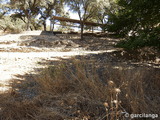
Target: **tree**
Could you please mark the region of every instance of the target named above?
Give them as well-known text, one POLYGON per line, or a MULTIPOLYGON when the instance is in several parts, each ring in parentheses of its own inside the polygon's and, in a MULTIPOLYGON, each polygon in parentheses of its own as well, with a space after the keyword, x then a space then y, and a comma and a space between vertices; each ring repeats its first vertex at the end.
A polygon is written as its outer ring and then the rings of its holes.
POLYGON ((0 19, 2 19, 4 15, 8 13, 10 10, 8 4, 4 1, 6 0, 0 0, 0 19))
POLYGON ((110 0, 98 0, 97 3, 97 9, 96 13, 95 13, 93 18, 97 20, 95 22, 102 24, 101 26, 100 26, 103 32, 105 32, 105 24, 107 23, 108 19, 108 13, 110 9, 111 5, 110 0))
POLYGON ((4 31, 2 32, 7 32, 5 31, 13 33, 18 33, 24 30, 25 29, 25 25, 23 21, 19 19, 13 20, 9 15, 5 15, 5 17, 4 15, 2 19, 0 19, 0 29, 4 31))
POLYGON ((39 13, 39 9, 40 9, 39 7, 41 3, 41 1, 37 0, 10 0, 10 3, 11 7, 15 12, 12 16, 12 17, 19 18, 25 22, 26 24, 26 29, 29 30, 30 30, 31 19, 36 17, 39 13))
POLYGON ((7 14, 10 10, 9 6, 5 0, 0 0, 0 29, 4 31, 6 30, 6 29, 9 25, 10 24, 6 24, 6 17, 8 22, 9 17, 7 18, 6 16, 7 14))
POLYGON ((81 40, 83 40, 83 36, 84 24, 89 18, 93 17, 97 10, 97 0, 66 0, 66 4, 69 6, 71 11, 78 13, 79 18, 80 22, 81 30, 81 40))
POLYGON ((42 21, 42 23, 44 27, 44 31, 46 31, 46 21, 47 19, 52 17, 54 13, 55 14, 59 14, 63 12, 63 0, 45 0, 47 1, 43 1, 43 4, 42 2, 40 11, 41 17, 40 18, 42 21))
POLYGON ((160 10, 159 8, 160 4, 159 0, 136 0, 138 1, 132 0, 116 0, 117 7, 113 13, 110 12, 109 17, 109 21, 107 27, 108 30, 112 32, 114 32, 120 35, 122 35, 128 37, 128 41, 124 42, 122 42, 128 46, 130 46, 133 48, 148 46, 158 46, 160 49, 160 38, 159 34, 160 30, 160 20, 159 22, 160 14, 160 10), (129 34, 127 33, 131 33, 130 36, 128 36, 129 34))
POLYGON ((116 4, 119 6, 116 8, 114 13, 110 13, 109 16, 110 16, 109 19, 108 25, 109 23, 108 30, 110 31, 114 31, 119 34, 122 34, 127 35, 129 31, 134 31, 132 32, 136 33, 139 31, 146 29, 151 29, 159 23, 160 14, 159 9, 160 4, 159 0, 136 0, 138 1, 132 0, 116 0, 116 4))

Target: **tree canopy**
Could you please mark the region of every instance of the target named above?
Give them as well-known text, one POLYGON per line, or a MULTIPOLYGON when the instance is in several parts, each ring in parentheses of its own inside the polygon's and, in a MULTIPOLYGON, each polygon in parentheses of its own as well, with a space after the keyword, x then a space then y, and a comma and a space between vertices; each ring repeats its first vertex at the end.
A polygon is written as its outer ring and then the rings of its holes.
POLYGON ((15 12, 16 13, 11 16, 14 17, 19 18, 25 22, 27 26, 26 27, 27 30, 31 29, 30 28, 30 23, 32 19, 33 18, 37 17, 35 16, 39 14, 40 7, 39 7, 41 3, 41 1, 37 0, 10 0, 10 3, 11 7, 15 12))
POLYGON ((42 20, 42 23, 44 27, 45 32, 46 30, 46 21, 49 17, 50 18, 55 15, 60 15, 64 12, 63 1, 64 0, 46 0, 48 1, 43 1, 40 7, 41 7, 40 12, 41 15, 40 20, 42 20))
POLYGON ((74 12, 78 13, 79 19, 81 22, 81 39, 83 39, 83 35, 84 23, 86 21, 89 19, 93 18, 95 14, 98 10, 98 5, 96 4, 98 4, 97 0, 66 0, 66 3, 69 7, 72 12, 74 12))
POLYGON ((143 29, 152 29, 159 24, 159 20, 160 16, 159 7, 160 4, 158 0, 136 0, 138 1, 130 0, 116 0, 116 4, 118 5, 118 8, 116 8, 115 12, 109 14, 109 25, 108 30, 118 32, 116 33, 123 34, 127 34, 130 30, 138 32, 138 30, 143 29))
POLYGON ((160 15, 160 4, 159 0, 116 0, 115 4, 118 6, 114 9, 114 12, 111 12, 107 15, 109 15, 108 23, 106 29, 111 32, 115 32, 117 35, 126 36, 130 36, 127 41, 120 44, 121 45, 124 47, 124 46, 128 48, 134 48, 146 46, 158 46, 160 49, 160 38, 159 34, 160 30, 160 19, 159 21, 160 15))

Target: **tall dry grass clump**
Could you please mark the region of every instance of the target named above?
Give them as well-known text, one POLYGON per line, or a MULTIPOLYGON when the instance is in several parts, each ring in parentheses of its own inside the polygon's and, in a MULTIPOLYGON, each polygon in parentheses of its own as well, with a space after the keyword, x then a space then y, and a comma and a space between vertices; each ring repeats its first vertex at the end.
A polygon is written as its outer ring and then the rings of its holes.
POLYGON ((40 86, 40 90, 43 92, 46 92, 57 95, 63 95, 67 93, 78 93, 82 96, 87 97, 94 99, 104 99, 106 98, 105 93, 107 93, 107 87, 103 83, 99 81, 99 77, 97 73, 95 68, 91 68, 94 66, 90 66, 83 62, 81 62, 77 60, 74 61, 74 62, 67 64, 69 63, 66 63, 60 64, 56 66, 52 66, 47 69, 44 70, 36 79, 40 86), (89 70, 88 67, 90 67, 90 68, 89 70))
POLYGON ((114 69, 113 66, 109 65, 103 70, 104 74, 103 79, 100 79, 103 77, 98 73, 98 69, 100 69, 96 63, 96 62, 87 63, 86 61, 74 60, 69 63, 64 63, 54 67, 54 66, 50 67, 43 72, 42 72, 40 76, 36 79, 40 86, 40 91, 45 94, 49 94, 55 96, 61 96, 61 98, 68 98, 70 99, 65 101, 69 102, 71 98, 73 103, 67 106, 72 106, 72 104, 77 104, 73 106, 78 106, 77 103, 80 103, 79 107, 74 111, 80 110, 82 116, 82 114, 85 116, 89 116, 93 119, 107 118, 110 119, 124 119, 122 114, 126 112, 129 113, 157 113, 160 111, 158 107, 159 107, 158 101, 158 97, 154 99, 154 96, 158 96, 158 91, 160 90, 158 84, 158 77, 160 76, 156 70, 138 67, 136 68, 127 68, 126 66, 122 66, 118 69, 114 69), (95 103, 99 108, 97 113, 94 112, 96 108, 95 103), (108 113, 105 116, 104 113, 108 113), (87 104, 83 101, 84 99, 87 104), (73 100, 76 99, 76 101, 73 100))
POLYGON ((2 120, 6 117, 8 120, 21 119, 36 119, 40 120, 42 119, 46 120, 50 119, 57 120, 64 120, 62 119, 71 120, 116 120, 114 119, 124 120, 129 119, 124 116, 125 113, 151 113, 157 114, 160 112, 159 95, 160 88, 159 87, 159 79, 160 77, 159 70, 145 68, 136 67, 138 68, 130 68, 125 66, 121 66, 115 69, 112 65, 108 64, 101 66, 95 62, 90 62, 83 60, 72 59, 73 60, 58 64, 54 66, 50 66, 46 69, 39 73, 34 79, 36 82, 36 87, 38 87, 38 95, 31 99, 27 100, 24 99, 20 100, 16 97, 18 93, 13 96, 13 91, 7 98, 7 100, 3 100, 0 98, 3 101, 0 105, 1 110, 0 111, 1 118, 2 120), (102 75, 99 71, 103 72, 102 75), (101 68, 104 67, 104 69, 101 68))

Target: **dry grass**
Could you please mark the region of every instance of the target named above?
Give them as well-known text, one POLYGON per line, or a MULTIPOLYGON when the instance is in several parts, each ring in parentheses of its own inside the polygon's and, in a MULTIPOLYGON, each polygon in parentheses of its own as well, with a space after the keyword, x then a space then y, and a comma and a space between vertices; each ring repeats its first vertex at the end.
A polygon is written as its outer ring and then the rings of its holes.
POLYGON ((43 108, 43 106, 34 101, 28 100, 19 101, 19 100, 15 98, 17 97, 15 93, 13 92, 9 93, 11 94, 1 97, 1 101, 0 118, 2 120, 45 120, 51 120, 49 119, 57 120, 62 117, 55 112, 53 112, 47 109, 48 108, 43 108))
POLYGON ((64 120, 62 119, 71 120, 83 120, 81 119, 90 120, 116 120, 114 119, 125 120, 122 112, 135 113, 151 113, 158 114, 160 111, 160 105, 159 103, 160 97, 158 93, 159 89, 160 81, 159 83, 160 75, 154 68, 149 70, 140 68, 126 69, 125 67, 120 69, 114 69, 111 65, 107 65, 103 71, 103 76, 99 75, 97 66, 96 62, 92 62, 88 63, 85 61, 75 60, 74 60, 53 66, 47 68, 34 78, 37 84, 39 93, 38 95, 31 99, 21 99, 19 92, 13 89, 9 94, 0 97, 1 102, 0 105, 0 119, 3 120, 33 120, 64 120), (101 80, 102 77, 106 79, 101 80))

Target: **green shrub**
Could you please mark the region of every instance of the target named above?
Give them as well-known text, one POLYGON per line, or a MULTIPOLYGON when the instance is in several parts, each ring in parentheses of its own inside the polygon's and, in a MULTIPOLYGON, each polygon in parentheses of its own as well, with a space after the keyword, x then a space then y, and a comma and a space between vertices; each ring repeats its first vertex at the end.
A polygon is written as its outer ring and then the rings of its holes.
POLYGON ((133 36, 128 38, 128 39, 121 41, 115 46, 120 47, 127 49, 135 49, 148 46, 150 47, 154 47, 160 49, 160 37, 158 33, 160 31, 159 28, 157 28, 151 31, 143 31, 142 34, 141 32, 139 36, 133 36))

